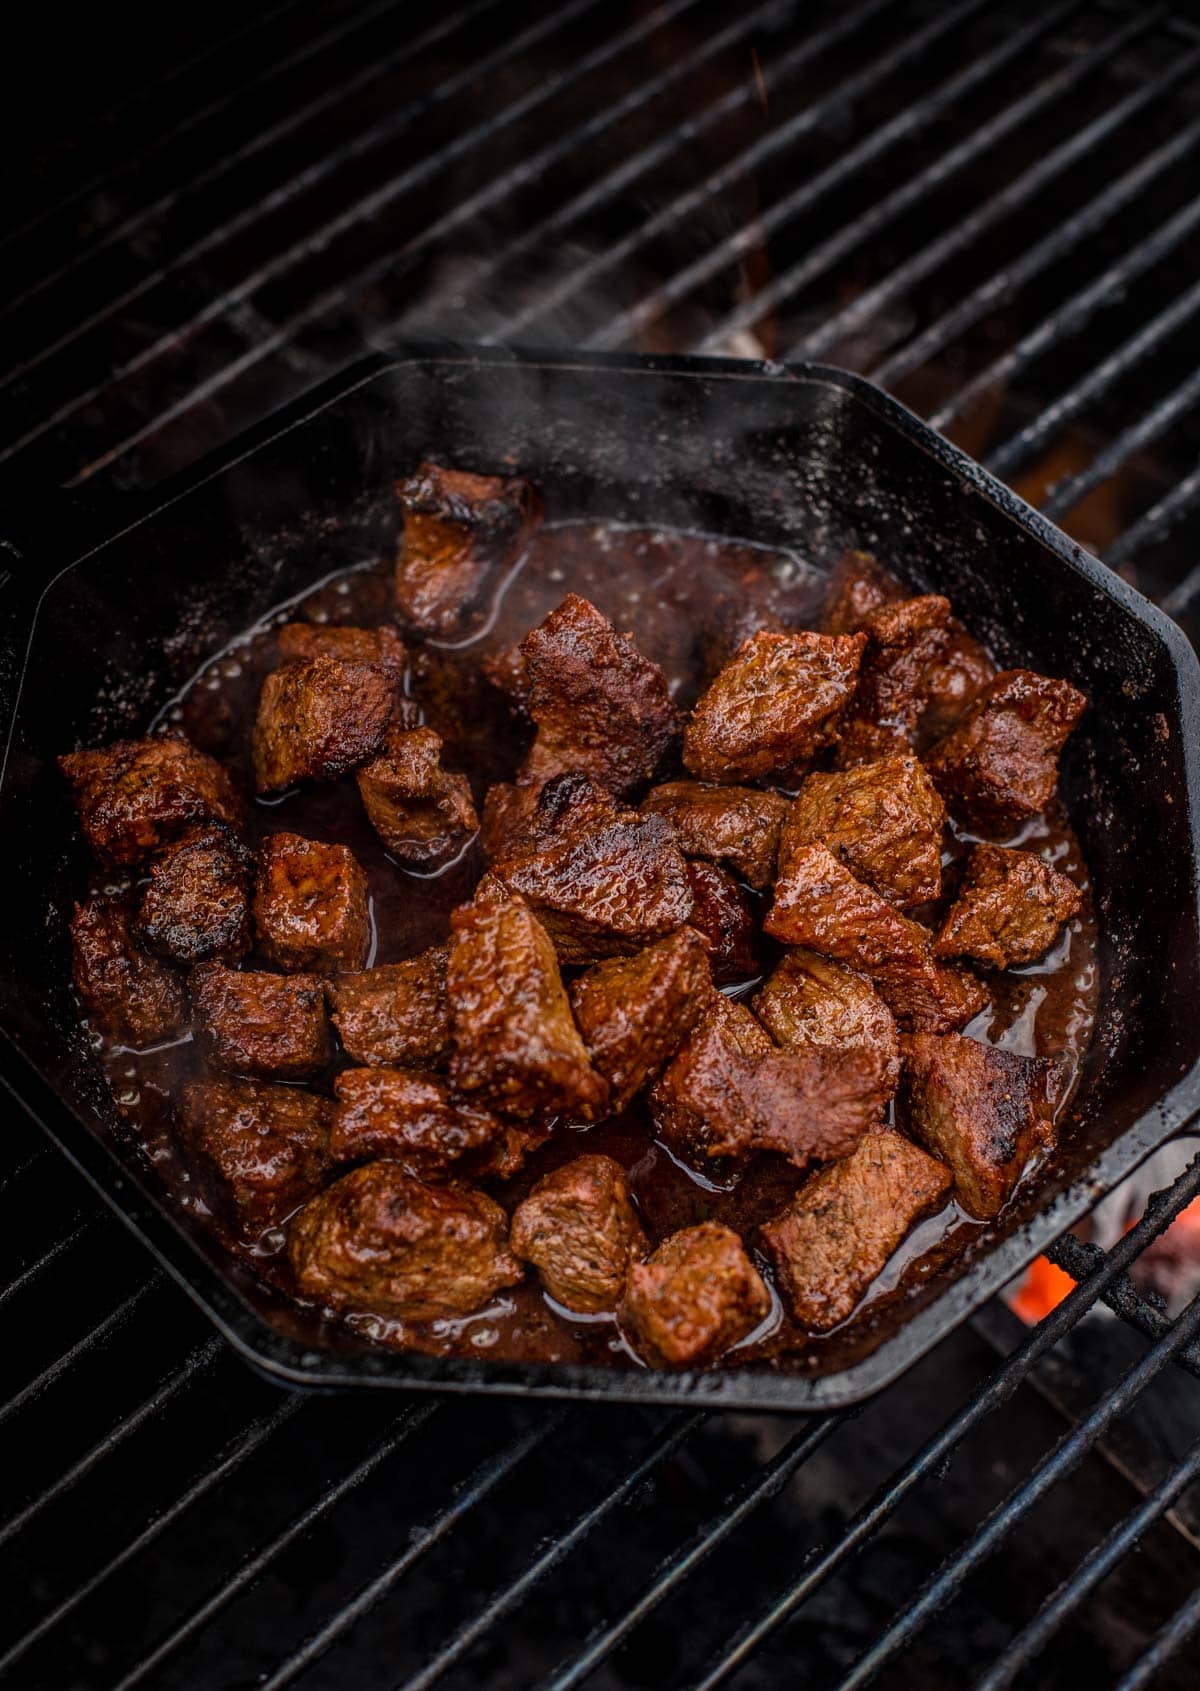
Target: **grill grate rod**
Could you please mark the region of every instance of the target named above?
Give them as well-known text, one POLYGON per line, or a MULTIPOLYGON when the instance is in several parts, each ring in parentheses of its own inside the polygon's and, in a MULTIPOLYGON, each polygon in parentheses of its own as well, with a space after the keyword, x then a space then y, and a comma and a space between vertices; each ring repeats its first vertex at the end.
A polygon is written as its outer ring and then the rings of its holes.
POLYGON ((1118 1683, 1113 1691, 1141 1691, 1151 1683, 1158 1673, 1183 1646, 1200 1624, 1200 1588, 1183 1603, 1172 1618, 1157 1635, 1151 1645, 1118 1683))
POLYGON ((49 1267, 72 1249, 76 1244, 93 1230, 101 1220, 108 1219, 108 1212, 98 1209, 76 1226, 72 1231, 55 1242, 0 1290, 0 1307, 4 1306, 10 1299, 35 1280, 49 1267))
POLYGON ((1087 468, 1057 485, 1043 504, 1044 513, 1056 522, 1087 494, 1110 476, 1130 457, 1164 433, 1180 418, 1200 404, 1200 371, 1196 371, 1129 428, 1121 433, 1093 458, 1087 468))
MULTIPOLYGON (((1200 496, 1200 470, 1193 472, 1128 528, 1105 554, 1105 561, 1116 570, 1146 544, 1163 538, 1177 520, 1194 506, 1200 496)), ((1184 612, 1200 594, 1200 564, 1196 564, 1188 573, 1161 601, 1162 608, 1171 616, 1177 616, 1184 612)))
POLYGON ((928 362, 999 304, 1015 297, 1019 289, 1067 255, 1181 163, 1200 141, 1200 120, 1195 121, 1132 168, 1015 261, 1007 265, 871 371, 870 379, 890 389, 928 362))
MULTIPOLYGON (((1158 1339, 1171 1327, 1168 1317, 1150 1305, 1141 1295, 1127 1274, 1120 1274, 1099 1300, 1151 1342, 1158 1339)), ((1055 1264, 1077 1282, 1085 1278, 1095 1264, 1103 1260, 1104 1252, 1097 1246, 1084 1242, 1071 1233, 1066 1233, 1046 1253, 1055 1264)), ((1193 1342, 1177 1355, 1177 1364, 1200 1377, 1200 1344, 1193 1342)))
POLYGON ((121 1328, 150 1293, 165 1283, 156 1272, 149 1280, 122 1301, 66 1351, 49 1364, 4 1403, 0 1405, 0 1425, 39 1395, 72 1367, 78 1360, 121 1328))
MULTIPOLYGON (((795 220, 864 167, 937 120, 962 97, 997 73, 1079 9, 1083 0, 1064 0, 1007 37, 987 54, 972 59, 966 68, 924 99, 909 106, 854 147, 844 152, 826 169, 808 179, 674 275, 634 308, 605 327, 597 344, 610 345, 653 322, 702 283, 763 245, 773 231, 795 220)), ((726 337, 719 328, 706 337, 700 350, 716 350, 726 337)), ((751 310, 749 320, 759 321, 762 314, 751 310)))
POLYGON ((1183 1491, 1200 1476, 1200 1442, 1194 1444, 1185 1459, 1147 1496, 1140 1506, 1109 1532, 1102 1541, 1091 1550, 1069 1578, 1065 1580, 977 1684, 973 1691, 1006 1691, 1018 1674, 1033 1660, 1062 1624, 1136 1546, 1138 1540, 1171 1506, 1183 1491))
MULTIPOLYGON (((1135 90, 1064 141, 878 283, 801 339, 788 353, 789 358, 819 358, 870 322, 883 306, 975 242, 1008 215, 1024 207, 1061 174, 1080 161, 1127 122, 1200 67, 1200 49, 1182 57, 1160 77, 1135 90)), ((918 184, 939 188, 954 171, 982 156, 990 146, 1070 91, 1160 20, 1157 13, 1148 13, 1130 23, 1019 100, 923 174, 890 197, 902 210, 914 201, 918 184)), ((806 279, 803 263, 786 272, 766 290, 780 300, 797 291, 792 278, 806 279)))
POLYGON ((251 1422, 232 1447, 116 1552, 110 1554, 105 1563, 47 1612, 34 1625, 0 1653, 0 1675, 4 1674, 32 1648, 107 1580, 143 1552, 194 1505, 241 1466, 307 1403, 298 1395, 288 1396, 272 1411, 251 1422))
POLYGON ((733 1637, 725 1653, 695 1691, 710 1691, 737 1670, 760 1644, 840 1568, 888 1520, 922 1480, 937 1471, 963 1438, 1014 1394, 1034 1364, 1064 1336, 1126 1268, 1200 1191, 1200 1160, 1198 1156, 1167 1192, 1154 1195, 1141 1222, 1129 1230, 1067 1297, 1036 1326, 994 1374, 980 1386, 891 1481, 880 1489, 843 1529, 838 1542, 816 1557, 796 1580, 776 1597, 767 1610, 733 1637))
POLYGON ((49 1154, 49 1147, 45 1147, 35 1151, 14 1166, 0 1181, 0 1194, 2 1194, 24 1177, 27 1172, 45 1160, 49 1154))

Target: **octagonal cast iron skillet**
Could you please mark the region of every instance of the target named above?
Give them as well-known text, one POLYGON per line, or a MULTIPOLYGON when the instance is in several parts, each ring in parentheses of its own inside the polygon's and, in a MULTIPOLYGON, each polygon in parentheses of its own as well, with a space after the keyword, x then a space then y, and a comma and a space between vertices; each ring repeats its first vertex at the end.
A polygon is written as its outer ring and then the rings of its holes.
POLYGON ((853 375, 818 367, 411 347, 358 364, 173 483, 136 502, 46 496, 38 510, 0 522, 1 837, 7 866, 0 954, 0 1077, 246 1359, 276 1380, 302 1385, 448 1389, 801 1410, 847 1405, 880 1388, 991 1295, 1200 1108, 1200 666, 1180 631, 1146 601, 888 396, 853 375), (902 1300, 864 1311, 845 1362, 818 1376, 750 1369, 681 1373, 435 1358, 319 1343, 303 1312, 256 1283, 172 1208, 118 1115, 71 996, 66 921, 81 876, 77 828, 53 760, 62 749, 137 733, 210 655, 265 613, 322 577, 377 556, 396 528, 391 481, 424 457, 481 470, 517 470, 545 489, 555 516, 681 527, 787 547, 823 565, 849 545, 873 549, 919 591, 940 591, 1001 662, 1071 679, 1092 702, 1064 757, 1062 790, 1096 885, 1102 981, 1096 1035, 1056 1151, 995 1223, 975 1230, 966 1252, 902 1300))

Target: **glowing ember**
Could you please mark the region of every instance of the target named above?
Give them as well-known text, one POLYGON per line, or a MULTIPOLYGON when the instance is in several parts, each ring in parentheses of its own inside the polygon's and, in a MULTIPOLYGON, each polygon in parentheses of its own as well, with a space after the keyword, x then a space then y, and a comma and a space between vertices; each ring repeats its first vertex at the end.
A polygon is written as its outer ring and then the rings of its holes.
POLYGON ((1043 1256, 1038 1256, 1030 1266, 1023 1281, 1015 1292, 1009 1295, 1010 1308, 1029 1325, 1036 1325, 1073 1290, 1077 1282, 1043 1256))

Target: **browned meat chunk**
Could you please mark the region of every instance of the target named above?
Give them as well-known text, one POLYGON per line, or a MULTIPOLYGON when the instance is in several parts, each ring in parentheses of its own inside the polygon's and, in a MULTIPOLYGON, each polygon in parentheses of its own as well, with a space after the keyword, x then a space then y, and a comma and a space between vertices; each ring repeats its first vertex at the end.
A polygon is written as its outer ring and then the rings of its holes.
POLYGON ((730 661, 744 641, 762 631, 785 632, 785 624, 774 611, 750 601, 742 591, 717 594, 702 610, 699 646, 700 669, 707 685, 730 661))
POLYGON ((859 632, 873 613, 888 604, 904 597, 904 590, 899 581, 868 552, 848 549, 833 565, 823 621, 825 629, 831 634, 849 634, 859 632))
POLYGON ((366 875, 348 848, 282 832, 268 836, 261 845, 254 912, 259 948, 266 959, 283 970, 327 972, 361 968, 367 959, 372 938, 366 875))
POLYGON ((690 773, 708 781, 733 782, 799 775, 816 752, 835 740, 842 714, 855 691, 865 636, 828 636, 810 632, 777 633, 766 631, 747 640, 698 701, 684 736, 684 762, 690 773))
POLYGON ((278 792, 304 780, 334 780, 374 756, 380 747, 397 699, 397 679, 393 670, 381 664, 352 663, 320 656, 289 663, 264 678, 252 740, 256 787, 260 793, 278 792))
POLYGON ((403 672, 407 659, 406 649, 393 627, 386 625, 371 629, 351 626, 300 622, 284 624, 278 631, 279 650, 284 661, 324 657, 354 664, 379 664, 399 674, 403 672))
POLYGON ((432 1076, 396 1068, 378 1067, 344 1070, 333 1082, 337 1098, 330 1142, 331 1154, 336 1161, 364 1161, 382 1157, 395 1161, 416 1178, 439 1182, 486 1159, 488 1151, 504 1136, 501 1121, 491 1113, 453 1100, 444 1084, 432 1076))
POLYGON ((281 1223, 320 1187, 329 1169, 330 1102, 302 1089, 245 1080, 206 1080, 188 1083, 181 1101, 182 1138, 216 1206, 246 1240, 252 1241, 281 1223))
POLYGON ((928 595, 885 605, 871 614, 862 626, 867 638, 856 696, 843 721, 837 756, 841 768, 872 761, 907 749, 928 699, 928 676, 946 646, 950 602, 940 595, 928 595))
POLYGON ((223 823, 234 828, 241 823, 241 804, 223 767, 176 735, 117 742, 99 749, 66 754, 57 761, 72 788, 84 838, 98 860, 109 867, 137 866, 197 823, 223 823))
POLYGON ((279 1079, 299 1079, 312 1075, 329 1060, 330 1046, 321 978, 315 975, 280 975, 231 969, 217 963, 207 963, 194 970, 191 977, 191 993, 200 1048, 214 1065, 226 1071, 279 1079))
POLYGON ((591 1065, 573 1019, 551 939, 526 903, 488 875, 480 884, 473 903, 456 911, 446 983, 454 1041, 450 1070, 453 1089, 519 1120, 559 1114, 590 1120, 604 1109, 607 1087, 591 1065))
POLYGON ((357 1309, 412 1320, 464 1315, 487 1304, 499 1290, 519 1283, 524 1273, 507 1246, 507 1216, 491 1198, 467 1186, 435 1187, 410 1177, 398 1163, 378 1160, 344 1175, 306 1205, 289 1229, 288 1253, 300 1293, 332 1309, 357 1309))
POLYGON ((904 916, 860 880, 823 844, 791 844, 785 832, 780 875, 775 887, 775 902, 763 924, 765 932, 789 945, 797 945, 828 955, 871 973, 882 963, 919 954, 931 944, 927 931, 904 916))
POLYGON ((531 823, 542 788, 535 784, 496 783, 489 787, 485 796, 481 816, 481 845, 488 861, 513 855, 532 846, 531 823))
POLYGON ((781 825, 788 811, 787 801, 777 794, 747 788, 681 781, 664 784, 652 790, 640 807, 643 814, 660 814, 670 823, 683 854, 726 864, 751 886, 760 890, 771 884, 775 871, 781 825))
POLYGON ((797 948, 788 952, 752 1002, 752 1011, 780 1046, 794 1051, 817 1045, 843 1051, 863 1050, 877 1053, 886 1087, 894 1091, 900 1072, 899 1047, 894 1017, 871 983, 863 975, 810 951, 797 948))
POLYGON ((950 618, 946 645, 927 673, 925 680, 926 705, 920 721, 920 740, 926 745, 947 734, 977 695, 996 676, 996 667, 983 646, 968 633, 956 619, 950 618))
POLYGON ((759 1230, 758 1240, 773 1264, 781 1294, 796 1320, 811 1331, 824 1333, 848 1319, 896 1249, 918 1220, 944 1207, 953 1182, 950 1170, 889 1128, 866 1135, 848 1157, 814 1174, 784 1210, 759 1230))
POLYGON ((571 986, 570 997, 575 1019, 596 1069, 609 1084, 609 1112, 621 1113, 675 1054, 710 998, 710 974, 705 945, 693 930, 685 926, 629 959, 608 960, 587 971, 571 986))
POLYGON ((989 1046, 955 1033, 939 1035, 919 1033, 904 1040, 905 1073, 902 1088, 908 1129, 921 1144, 948 1163, 954 1175, 959 1203, 972 1215, 982 1220, 995 1216, 1007 1201, 1033 1153, 1050 1140, 1053 1130, 1048 1094, 1050 1063, 989 1046))
POLYGON ((748 980, 760 973, 755 916, 749 899, 740 884, 725 870, 708 862, 688 861, 687 874, 693 902, 689 923, 701 936, 707 949, 713 981, 722 985, 748 980))
POLYGON ((523 779, 546 780, 571 770, 585 773, 620 796, 652 777, 681 724, 660 668, 643 657, 628 635, 622 635, 588 600, 571 593, 521 644, 530 714, 539 729, 523 769, 523 779))
POLYGON ((96 896, 77 906, 70 927, 72 941, 74 985, 93 1025, 107 1037, 133 1047, 152 1045, 177 1033, 187 1020, 187 997, 182 981, 169 967, 137 946, 132 937, 127 902, 120 897, 96 896))
POLYGON ((529 722, 529 680, 521 647, 519 643, 483 657, 480 661, 481 670, 494 687, 503 694, 513 712, 524 722, 529 722))
POLYGON ((670 1235, 646 1261, 632 1265, 627 1292, 619 1310, 620 1324, 644 1358, 660 1366, 693 1366, 714 1361, 758 1327, 768 1314, 772 1303, 767 1288, 745 1252, 739 1234, 719 1224, 705 1223, 670 1235))
POLYGON ((442 739, 429 728, 421 727, 405 731, 393 728, 387 734, 382 754, 357 771, 357 783, 369 820, 388 852, 402 863, 418 867, 442 860, 458 851, 479 826, 466 776, 448 773, 441 768, 442 739))
POLYGON ((995 970, 1032 963, 1050 948, 1064 923, 1077 913, 1083 900, 1075 883, 1032 853, 989 845, 977 845, 972 852, 962 884, 935 943, 935 954, 942 957, 968 957, 995 970))
POLYGON ((250 902, 253 879, 253 858, 231 832, 220 826, 199 827, 189 831, 152 863, 148 884, 140 897, 136 926, 148 949, 178 964, 191 965, 212 959, 235 960, 249 950, 253 937, 250 902))
POLYGON ((685 862, 664 819, 615 809, 606 795, 598 801, 593 790, 580 778, 565 777, 546 785, 530 825, 535 848, 495 862, 494 874, 527 901, 551 936, 564 963, 587 963, 634 952, 690 920, 693 902, 685 862))
POLYGON ((682 1160, 703 1167, 706 1159, 742 1158, 754 1150, 776 1150, 803 1169, 813 1159, 845 1154, 879 1117, 891 1092, 879 1056, 865 1049, 843 1050, 813 1045, 792 1053, 779 1051, 749 1011, 716 993, 695 1029, 650 1094, 650 1107, 658 1137, 682 1160))
POLYGON ((950 733, 929 751, 926 761, 932 778, 955 815, 980 830, 1002 832, 1045 809, 1056 792, 1059 753, 1087 705, 1086 696, 1065 681, 1040 676, 1026 669, 1003 671, 979 693, 950 733))
POLYGON ((473 474, 423 462, 413 475, 395 483, 396 494, 404 511, 404 527, 395 570, 395 598, 400 617, 426 633, 444 636, 465 631, 480 614, 485 595, 497 583, 500 573, 519 557, 542 517, 542 501, 527 480, 473 474))
POLYGON ((946 809, 918 759, 905 754, 829 774, 813 773, 805 782, 787 817, 785 859, 795 845, 825 845, 860 879, 901 910, 938 899, 941 893, 941 852, 946 809))
POLYGON ((436 1068, 449 1056, 451 1037, 450 1011, 446 993, 446 976, 449 947, 443 944, 400 963, 381 966, 361 972, 338 975, 325 983, 333 1019, 345 1051, 357 1064, 436 1068))
POLYGON ((991 997, 979 979, 963 966, 937 963, 932 952, 932 936, 922 929, 926 939, 922 949, 880 965, 874 971, 874 985, 891 1010, 901 1028, 921 1032, 938 1033, 960 1029, 987 1007, 991 997))
POLYGON ((574 1159, 540 1180, 512 1217, 511 1248, 516 1256, 533 1264, 548 1294, 566 1308, 579 1313, 592 1314, 614 1310, 623 1294, 631 1265, 645 1255, 649 1246, 632 1205, 627 1177, 621 1165, 605 1155, 588 1155, 574 1159))

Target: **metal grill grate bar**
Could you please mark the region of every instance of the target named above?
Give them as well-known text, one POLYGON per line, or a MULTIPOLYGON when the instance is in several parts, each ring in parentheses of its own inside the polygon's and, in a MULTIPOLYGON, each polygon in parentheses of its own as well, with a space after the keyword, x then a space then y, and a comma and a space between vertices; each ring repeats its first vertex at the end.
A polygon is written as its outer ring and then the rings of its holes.
POLYGON ((1090 491, 1106 480, 1130 457, 1163 434, 1180 418, 1200 404, 1200 371, 1197 371, 1128 429, 1121 433, 1093 458, 1087 468, 1060 484, 1045 501, 1043 507, 1046 515, 1057 521, 1090 491))
POLYGON ((70 1251, 76 1244, 93 1230, 101 1220, 107 1219, 106 1212, 98 1210, 81 1222, 69 1233, 52 1245, 0 1290, 0 1308, 27 1286, 32 1283, 49 1267, 70 1251))
POLYGON ((1159 1633, 1150 1647, 1119 1682, 1113 1691, 1142 1691, 1149 1686, 1158 1673, 1183 1646, 1200 1625, 1200 1589, 1176 1611, 1172 1618, 1159 1633))
POLYGON ((48 1365, 15 1394, 0 1406, 0 1425, 35 1398, 71 1368, 78 1360, 121 1328, 152 1290, 157 1289, 165 1282, 155 1273, 147 1282, 123 1300, 105 1317, 65 1352, 48 1365))
POLYGON ((16 1165, 0 1182, 0 1194, 2 1194, 15 1184, 30 1170, 46 1160, 49 1155, 49 1147, 35 1151, 16 1165))
MULTIPOLYGON (((1120 1274, 1099 1300, 1153 1343, 1171 1328, 1169 1319, 1144 1300, 1127 1274, 1120 1274)), ((1066 1233, 1045 1254, 1076 1282, 1086 1278, 1093 1268, 1104 1259, 1104 1253, 1099 1247, 1084 1242, 1071 1233, 1066 1233)), ((1176 1356, 1177 1364, 1200 1377, 1200 1344, 1193 1342, 1176 1356)))

